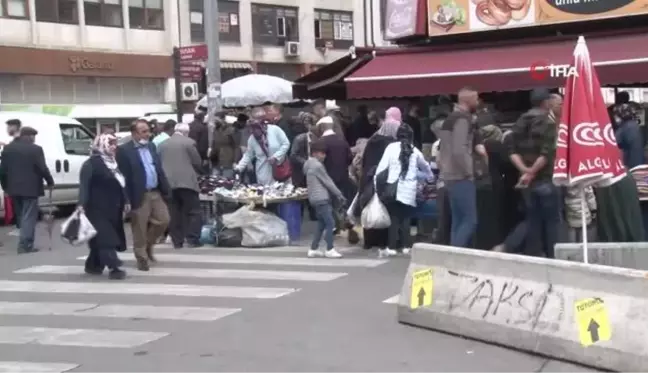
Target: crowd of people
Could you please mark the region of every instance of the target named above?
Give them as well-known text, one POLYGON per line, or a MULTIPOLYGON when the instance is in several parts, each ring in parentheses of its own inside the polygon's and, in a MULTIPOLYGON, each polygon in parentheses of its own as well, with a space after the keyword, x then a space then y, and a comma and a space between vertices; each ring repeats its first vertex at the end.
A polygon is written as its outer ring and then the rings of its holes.
MULTIPOLYGON (((420 233, 430 229, 434 234, 416 239, 463 247, 554 257, 554 245, 561 240, 561 231, 566 227, 570 241, 580 240, 581 218, 580 190, 556 187, 551 180, 558 124, 562 108, 562 96, 541 88, 531 92, 531 109, 522 115, 507 132, 497 125, 474 88, 459 90, 453 110, 424 124, 417 105, 412 105, 404 116, 399 108, 391 107, 382 114, 361 105, 355 120, 347 120, 338 109, 319 102, 290 119, 277 104, 253 108, 230 123, 224 113, 217 115, 215 128, 205 124, 206 108, 197 108, 193 123, 168 122, 156 126, 138 119, 131 126, 131 140, 119 146, 115 134, 107 130, 95 137, 90 156, 81 168, 78 211, 85 214, 98 233, 89 243, 90 251, 84 271, 99 276, 108 267, 110 279, 122 279, 126 276, 116 252, 127 250, 123 221, 129 216, 137 270, 148 271, 156 261, 154 246, 168 235, 175 249, 200 246, 201 218, 198 177, 206 173, 231 178, 238 176, 247 183, 269 184, 280 181, 308 188, 308 201, 303 206, 317 225, 307 257, 341 258, 342 254, 335 249, 334 235, 346 230, 350 243, 360 241, 355 225, 374 196, 378 196, 389 215, 389 227, 364 227, 362 237, 364 249, 378 248, 379 258, 408 254, 414 242, 409 230, 416 219, 420 233), (319 247, 323 236, 326 246, 319 247)), ((46 164, 42 148, 35 144, 36 131, 11 119, 6 128, 15 139, 3 148, 0 178, 3 189, 15 204, 20 237, 18 252, 34 252, 34 230, 38 217, 37 200, 54 182, 46 164)), ((598 226, 597 238, 608 241, 640 241, 645 239, 635 182, 628 178, 608 188, 587 188, 586 223, 598 226)), ((621 96, 618 104, 609 110, 628 169, 645 162, 637 112, 621 96)))

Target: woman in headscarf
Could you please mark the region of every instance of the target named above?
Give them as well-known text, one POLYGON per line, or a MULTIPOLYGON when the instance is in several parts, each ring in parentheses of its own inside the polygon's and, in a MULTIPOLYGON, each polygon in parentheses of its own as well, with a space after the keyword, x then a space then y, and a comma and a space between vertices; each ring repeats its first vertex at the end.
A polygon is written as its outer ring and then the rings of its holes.
POLYGON ((251 135, 248 140, 247 148, 242 158, 235 168, 239 172, 245 169, 249 163, 255 160, 255 173, 258 183, 264 185, 271 184, 275 182, 273 175, 273 166, 281 164, 287 160, 287 154, 290 148, 290 143, 284 131, 279 127, 268 123, 265 118, 266 114, 264 108, 255 108, 252 112, 251 118, 248 123, 250 129, 251 135))
MULTIPOLYGON (((396 141, 396 135, 401 122, 393 119, 393 117, 387 117, 376 133, 369 138, 361 155, 359 174, 358 200, 355 206, 354 217, 359 218, 363 209, 367 205, 374 193, 374 185, 373 180, 376 169, 385 150, 389 144, 396 141)), ((387 229, 363 229, 364 249, 370 249, 374 247, 384 248, 388 240, 387 229)))
POLYGON ((101 275, 106 266, 109 270, 109 278, 117 280, 125 279, 126 273, 120 269, 122 263, 118 257, 117 251, 126 251, 126 242, 123 224, 124 214, 129 212, 130 206, 124 191, 125 180, 118 168, 115 158, 117 146, 117 138, 110 134, 101 134, 95 139, 91 156, 83 163, 80 173, 80 185, 78 210, 84 213, 97 232, 96 236, 89 241, 90 252, 85 263, 85 273, 93 275, 101 275))
POLYGON ((409 254, 412 245, 410 232, 413 209, 417 206, 416 197, 419 178, 433 176, 429 165, 425 160, 422 153, 413 145, 414 133, 410 126, 404 123, 397 129, 397 141, 388 145, 378 165, 374 178, 377 184, 377 188, 386 187, 396 184, 394 194, 390 197, 391 201, 386 204, 391 220, 391 224, 388 230, 388 247, 379 250, 379 257, 385 257, 395 255, 399 252, 405 254, 409 254), (382 176, 385 174, 384 185, 380 185, 382 176))

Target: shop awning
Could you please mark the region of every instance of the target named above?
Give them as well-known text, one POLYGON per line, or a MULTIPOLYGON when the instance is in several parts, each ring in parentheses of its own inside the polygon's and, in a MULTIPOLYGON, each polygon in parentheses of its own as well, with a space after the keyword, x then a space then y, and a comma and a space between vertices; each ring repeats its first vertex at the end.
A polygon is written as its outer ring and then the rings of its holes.
POLYGON ((253 66, 250 63, 246 62, 235 62, 221 61, 219 66, 223 69, 229 69, 248 70, 253 70, 253 66))
POLYGON ((301 99, 332 99, 341 100, 346 98, 346 88, 343 79, 368 62, 371 58, 371 54, 353 55, 350 54, 318 69, 315 71, 300 78, 293 83, 293 97, 301 99))
MULTIPOLYGON (((564 85, 565 78, 554 78, 538 79, 537 75, 531 73, 532 67, 544 64, 565 65, 570 64, 577 37, 566 40, 527 44, 503 45, 488 48, 478 47, 449 50, 426 50, 419 48, 414 51, 403 50, 389 53, 380 53, 367 64, 345 79, 349 99, 385 97, 411 97, 453 93, 466 86, 471 86, 482 92, 526 90, 536 87, 559 87, 564 85)), ((620 35, 604 37, 590 37, 587 41, 591 56, 603 85, 629 85, 648 80, 648 33, 642 34, 620 35)))

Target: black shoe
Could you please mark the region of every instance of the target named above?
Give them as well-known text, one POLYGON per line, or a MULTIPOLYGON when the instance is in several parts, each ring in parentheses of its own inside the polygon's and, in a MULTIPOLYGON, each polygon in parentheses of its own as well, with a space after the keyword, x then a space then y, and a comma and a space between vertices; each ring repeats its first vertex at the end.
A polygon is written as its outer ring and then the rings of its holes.
POLYGON ((17 252, 20 254, 35 253, 41 251, 37 248, 26 249, 24 248, 18 248, 17 252))
POLYGON ((177 250, 183 249, 183 244, 177 245, 174 244, 173 247, 176 251, 177 250))
POLYGON ((150 269, 149 264, 147 260, 142 258, 137 258, 137 269, 141 271, 149 271, 150 269))
POLYGON ((99 276, 103 274, 103 270, 93 269, 85 268, 84 271, 86 274, 95 276, 99 276))
POLYGON ((109 274, 109 278, 112 280, 121 280, 125 279, 126 275, 126 272, 120 269, 113 269, 115 270, 111 270, 109 274))

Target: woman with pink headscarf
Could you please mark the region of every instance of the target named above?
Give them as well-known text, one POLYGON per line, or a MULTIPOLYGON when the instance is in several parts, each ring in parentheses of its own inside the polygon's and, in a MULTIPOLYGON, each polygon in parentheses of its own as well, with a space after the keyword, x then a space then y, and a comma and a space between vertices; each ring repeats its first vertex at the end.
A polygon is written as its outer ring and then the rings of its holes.
MULTIPOLYGON (((377 166, 385 150, 389 144, 396 141, 396 136, 402 121, 401 111, 397 107, 392 107, 386 111, 384 120, 379 130, 367 141, 362 157, 360 173, 361 177, 360 179, 358 200, 354 214, 357 218, 360 216, 362 210, 373 196, 374 190, 374 185, 373 180, 377 166)), ((363 229, 364 244, 364 248, 369 249, 376 247, 383 249, 387 244, 388 236, 387 229, 363 229)))

